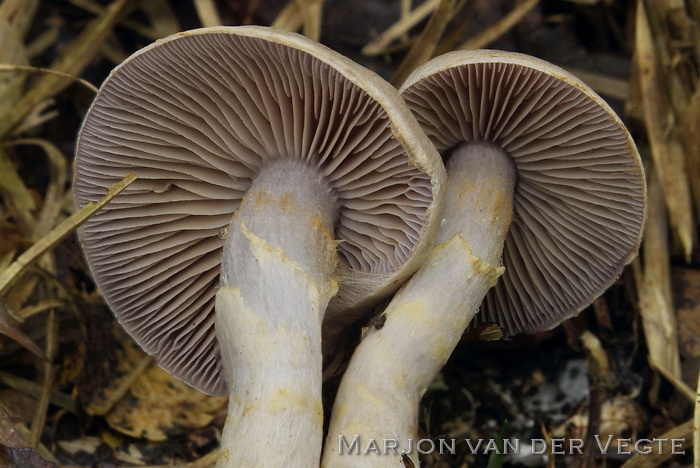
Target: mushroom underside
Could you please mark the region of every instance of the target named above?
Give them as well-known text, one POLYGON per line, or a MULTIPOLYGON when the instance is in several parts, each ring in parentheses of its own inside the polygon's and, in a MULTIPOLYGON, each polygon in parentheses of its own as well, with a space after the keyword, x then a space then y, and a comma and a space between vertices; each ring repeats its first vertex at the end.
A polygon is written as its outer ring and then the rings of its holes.
POLYGON ((262 38, 261 28, 221 28, 209 33, 204 31, 172 37, 136 54, 112 73, 92 105, 80 133, 76 158, 75 193, 78 206, 100 198, 108 186, 135 169, 140 179, 79 230, 89 266, 106 301, 126 329, 161 366, 188 383, 208 393, 222 394, 225 390, 214 329, 214 297, 219 281, 219 264, 226 228, 252 181, 275 158, 293 158, 319 170, 337 198, 340 208, 335 227, 341 268, 336 273, 342 279, 334 310, 347 308, 383 291, 410 257, 424 233, 428 213, 433 202, 433 177, 416 164, 394 132, 402 124, 373 97, 380 92, 359 86, 360 79, 347 70, 324 63, 325 51, 317 53, 300 38, 262 38), (300 48, 288 47, 289 42, 299 41, 300 48))

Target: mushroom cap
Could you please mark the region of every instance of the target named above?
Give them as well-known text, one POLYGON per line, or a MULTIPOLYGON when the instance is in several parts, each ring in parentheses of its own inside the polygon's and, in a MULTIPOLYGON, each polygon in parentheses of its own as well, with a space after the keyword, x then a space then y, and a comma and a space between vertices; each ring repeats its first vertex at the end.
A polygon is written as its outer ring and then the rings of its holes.
POLYGON ((438 57, 416 70, 401 88, 401 93, 428 136, 444 156, 459 143, 480 140, 497 145, 512 157, 517 171, 513 206, 514 218, 505 242, 502 260, 506 269, 496 286, 489 291, 474 322, 495 322, 503 328, 506 335, 536 332, 552 328, 586 307, 618 278, 624 266, 636 256, 644 224, 646 191, 643 168, 634 143, 622 122, 605 102, 577 78, 550 63, 521 54, 483 50, 451 53, 438 57))
POLYGON ((79 207, 100 198, 108 187, 132 171, 139 179, 84 225, 79 233, 88 263, 100 291, 123 326, 163 368, 193 386, 212 395, 226 392, 214 328, 214 299, 219 281, 220 260, 227 226, 252 180, 270 158, 295 157, 317 167, 336 195, 341 208, 335 226, 342 269, 338 272, 341 290, 334 303, 335 311, 359 308, 392 292, 423 261, 435 234, 441 199, 438 188, 445 176, 439 156, 395 90, 376 75, 336 53, 297 34, 261 27, 216 27, 175 34, 136 52, 109 75, 89 110, 78 137, 73 190, 79 207))

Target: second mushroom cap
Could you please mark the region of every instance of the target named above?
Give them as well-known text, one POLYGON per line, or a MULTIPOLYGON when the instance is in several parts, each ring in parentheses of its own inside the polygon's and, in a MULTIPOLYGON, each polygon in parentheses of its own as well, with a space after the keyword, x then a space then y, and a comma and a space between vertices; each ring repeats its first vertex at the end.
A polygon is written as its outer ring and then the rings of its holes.
POLYGON ((490 290, 475 321, 499 323, 507 335, 549 329, 577 313, 610 286, 636 254, 645 218, 645 182, 642 165, 633 142, 622 122, 602 99, 579 80, 558 67, 541 60, 521 54, 484 50, 450 53, 432 60, 411 75, 401 89, 401 93, 430 139, 446 158, 457 145, 478 141, 488 143, 504 151, 512 158, 517 172, 514 199, 514 218, 505 242, 503 257, 505 272, 495 287, 490 290))

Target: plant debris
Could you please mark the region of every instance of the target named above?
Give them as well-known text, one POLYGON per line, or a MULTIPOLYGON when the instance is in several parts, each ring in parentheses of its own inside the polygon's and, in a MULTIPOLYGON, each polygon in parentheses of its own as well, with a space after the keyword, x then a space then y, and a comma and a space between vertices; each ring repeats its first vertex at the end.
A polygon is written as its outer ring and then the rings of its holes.
MULTIPOLYGON (((700 404, 698 400, 700 357, 700 251, 697 244, 700 207, 700 3, 693 0, 245 0, 4 0, 0 5, 0 466, 25 467, 88 466, 212 466, 225 416, 226 399, 203 396, 159 369, 118 325, 102 301, 82 257, 74 230, 135 179, 130 175, 100 202, 74 213, 70 188, 72 159, 77 131, 98 86, 117 63, 154 40, 186 29, 219 25, 260 24, 298 31, 333 48, 398 85, 415 68, 436 55, 459 49, 488 48, 518 51, 548 60, 579 76, 611 104, 632 132, 648 173, 649 210, 641 255, 612 288, 580 315, 552 331, 503 341, 499 330, 488 328, 468 334, 422 401, 420 428, 425 439, 456 439, 455 453, 426 453, 421 460, 425 467, 533 467, 613 467, 636 468, 700 466, 691 446, 700 442, 700 404), (477 440, 521 441, 520 451, 497 458, 474 448, 477 440), (552 444, 584 441, 583 453, 539 453, 536 441, 552 444), (625 443, 660 440, 648 453, 621 450, 625 443), (604 453, 595 446, 598 439, 609 440, 613 448, 604 453)), ((381 327, 381 310, 375 310, 348 337, 357 340, 363 326, 381 327)), ((329 412, 338 377, 329 378, 325 407, 329 412)), ((337 373, 345 367, 342 356, 332 370, 337 373)))

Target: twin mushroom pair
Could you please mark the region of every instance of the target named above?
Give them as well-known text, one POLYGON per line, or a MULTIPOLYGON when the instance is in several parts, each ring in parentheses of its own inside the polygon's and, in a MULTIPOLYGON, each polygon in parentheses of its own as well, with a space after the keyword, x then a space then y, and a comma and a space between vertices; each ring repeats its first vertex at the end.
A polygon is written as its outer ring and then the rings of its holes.
POLYGON ((602 100, 574 77, 544 62, 520 55, 486 51, 446 54, 417 69, 398 92, 379 77, 326 48, 300 36, 259 27, 219 28, 191 31, 166 38, 136 53, 111 73, 90 109, 78 139, 74 192, 79 206, 102 197, 107 187, 133 171, 139 179, 84 226, 79 234, 92 272, 105 299, 129 333, 166 370, 204 392, 231 396, 218 466, 318 467, 323 440, 322 365, 347 327, 407 280, 387 307, 384 327, 370 329, 353 355, 335 400, 322 466, 404 466, 400 455, 358 456, 338 453, 338 437, 405 441, 416 436, 419 400, 475 315, 481 320, 499 323, 508 334, 548 329, 580 311, 615 280, 637 250, 645 212, 645 183, 640 159, 623 124, 602 100))

